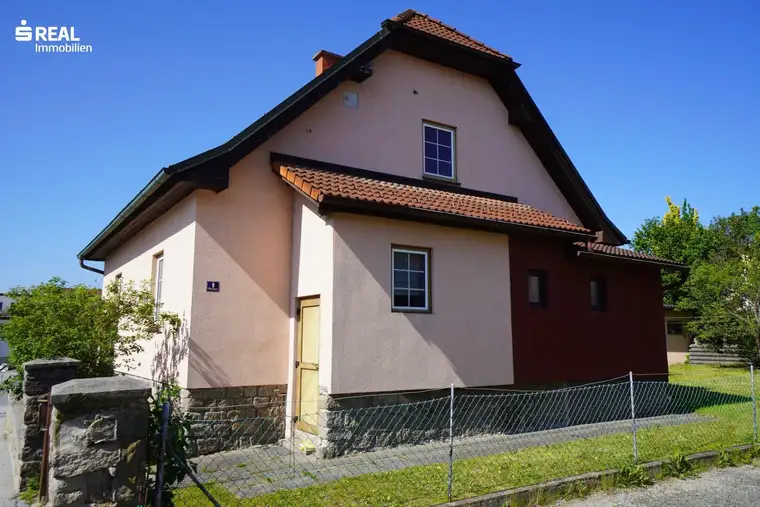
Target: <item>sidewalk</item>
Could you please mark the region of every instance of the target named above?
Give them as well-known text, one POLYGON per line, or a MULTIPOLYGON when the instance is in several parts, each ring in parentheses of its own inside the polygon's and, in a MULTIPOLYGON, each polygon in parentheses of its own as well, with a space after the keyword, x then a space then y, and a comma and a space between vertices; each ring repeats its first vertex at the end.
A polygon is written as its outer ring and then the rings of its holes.
POLYGON ((0 395, 0 507, 17 507, 17 502, 13 491, 12 468, 7 439, 6 428, 7 396, 4 393, 0 395))

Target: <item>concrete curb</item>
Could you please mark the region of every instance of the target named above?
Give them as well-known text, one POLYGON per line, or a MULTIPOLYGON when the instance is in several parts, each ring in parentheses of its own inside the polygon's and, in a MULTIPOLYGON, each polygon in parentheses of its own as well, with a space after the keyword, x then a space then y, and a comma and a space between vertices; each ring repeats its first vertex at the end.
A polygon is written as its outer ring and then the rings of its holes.
MULTIPOLYGON (((600 472, 593 472, 569 477, 539 484, 501 491, 467 499, 460 500, 439 505, 449 507, 473 506, 478 507, 501 507, 514 504, 521 505, 530 505, 531 501, 538 497, 544 498, 563 495, 570 486, 576 486, 582 484, 590 489, 597 488, 604 482, 611 481, 619 474, 620 470, 614 469, 600 472)), ((687 456, 686 460, 691 463, 709 465, 715 462, 722 451, 708 451, 687 456)), ((662 460, 641 464, 640 467, 647 471, 652 479, 661 473, 663 466, 669 460, 662 460)), ((726 451, 744 451, 752 449, 754 445, 743 445, 727 448, 726 451)))

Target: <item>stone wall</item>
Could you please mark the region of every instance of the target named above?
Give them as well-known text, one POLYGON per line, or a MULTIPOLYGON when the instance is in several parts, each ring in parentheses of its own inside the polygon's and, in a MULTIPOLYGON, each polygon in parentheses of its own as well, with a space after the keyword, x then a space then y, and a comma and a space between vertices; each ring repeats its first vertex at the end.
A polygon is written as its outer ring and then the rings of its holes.
POLYGON ((108 377, 104 378, 74 380, 54 386, 51 395, 53 406, 48 498, 50 507, 82 507, 86 506, 131 507, 139 505, 139 493, 144 484, 147 463, 150 383, 130 377, 108 377))
MULTIPOLYGON (((592 386, 527 392, 501 390, 455 389, 453 435, 459 438, 483 435, 527 433, 571 426, 627 419, 631 418, 630 387, 628 381, 617 381, 592 386)), ((304 436, 315 444, 317 455, 323 458, 331 458, 351 453, 401 445, 413 445, 449 438, 450 390, 435 390, 419 393, 396 393, 359 396, 355 395, 333 396, 322 394, 320 398, 318 432, 316 436, 304 436)), ((637 418, 673 414, 691 413, 710 397, 704 388, 692 388, 660 382, 647 382, 637 381, 635 385, 637 418)))
POLYGON ((284 438, 285 428, 285 404, 287 392, 287 385, 269 385, 263 386, 190 389, 184 393, 183 407, 188 417, 192 420, 191 431, 195 446, 192 455, 203 455, 228 450, 260 445, 277 443, 284 438))
POLYGON ((21 431, 18 437, 19 447, 19 453, 15 462, 17 466, 15 473, 17 485, 21 491, 26 488, 29 477, 39 477, 42 460, 42 453, 45 430, 45 421, 41 419, 40 405, 47 400, 53 386, 75 378, 79 361, 68 358, 45 360, 40 359, 31 361, 24 364, 23 396, 21 401, 22 418, 21 431))

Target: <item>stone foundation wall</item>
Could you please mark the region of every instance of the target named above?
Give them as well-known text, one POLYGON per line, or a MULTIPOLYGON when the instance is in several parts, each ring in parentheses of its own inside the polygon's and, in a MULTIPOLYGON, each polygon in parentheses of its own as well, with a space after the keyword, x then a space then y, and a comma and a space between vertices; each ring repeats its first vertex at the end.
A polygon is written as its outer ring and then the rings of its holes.
POLYGON ((83 507, 88 506, 135 507, 140 504, 139 494, 145 482, 148 445, 148 431, 150 416, 148 399, 152 389, 148 382, 130 377, 121 376, 103 378, 74 380, 54 386, 51 395, 53 406, 48 498, 48 507, 83 507))
MULTIPOLYGON (((455 390, 453 435, 460 438, 482 435, 523 433, 630 418, 630 387, 627 381, 585 387, 538 391, 528 393, 473 389, 455 390)), ((413 445, 449 438, 450 390, 438 390, 421 393, 400 393, 360 396, 355 395, 337 396, 322 395, 320 401, 318 432, 316 440, 317 455, 326 459, 350 453, 400 445, 413 445)), ((689 413, 696 409, 695 401, 706 398, 707 394, 703 388, 691 388, 660 382, 640 382, 636 381, 636 413, 638 418, 680 413, 689 413)))
POLYGON ((53 386, 75 378, 79 361, 68 358, 46 360, 38 359, 23 364, 24 372, 22 407, 22 422, 18 438, 19 454, 14 461, 18 468, 16 472, 16 483, 20 490, 25 490, 30 477, 40 477, 44 436, 46 430, 44 426, 46 421, 41 420, 40 405, 47 400, 53 386))
POLYGON ((194 441, 193 455, 202 455, 259 445, 278 443, 285 435, 285 413, 287 385, 189 389, 184 392, 183 407, 187 416, 191 419, 191 436, 194 441))

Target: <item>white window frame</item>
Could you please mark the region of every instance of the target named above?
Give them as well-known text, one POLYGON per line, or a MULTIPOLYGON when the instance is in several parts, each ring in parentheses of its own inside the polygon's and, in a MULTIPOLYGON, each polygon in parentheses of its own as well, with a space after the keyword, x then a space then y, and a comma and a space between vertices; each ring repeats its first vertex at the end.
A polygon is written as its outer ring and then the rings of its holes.
POLYGON ((162 251, 161 253, 154 255, 153 259, 154 265, 154 280, 153 280, 155 312, 155 316, 157 319, 160 315, 162 305, 163 291, 164 260, 164 255, 162 251))
MULTIPOLYGON (((391 307, 393 311, 408 312, 430 312, 430 294, 431 286, 429 277, 431 268, 429 255, 431 251, 424 249, 419 249, 400 247, 392 247, 391 252, 391 307), (424 275, 424 287, 425 303, 424 307, 400 306, 395 305, 395 292, 396 288, 395 281, 396 276, 395 253, 402 253, 419 255, 420 254, 424 256, 424 275)), ((408 268, 406 272, 411 272, 408 268)))
MULTIPOLYGON (((422 121, 422 161, 423 175, 430 177, 452 181, 456 181, 456 129, 444 126, 428 121, 422 121), (427 173, 425 161, 426 157, 425 152, 425 127, 435 128, 434 129, 445 131, 450 133, 452 137, 451 152, 451 165, 452 169, 450 177, 428 172, 427 173)), ((441 159, 435 159, 439 161, 441 159)))

